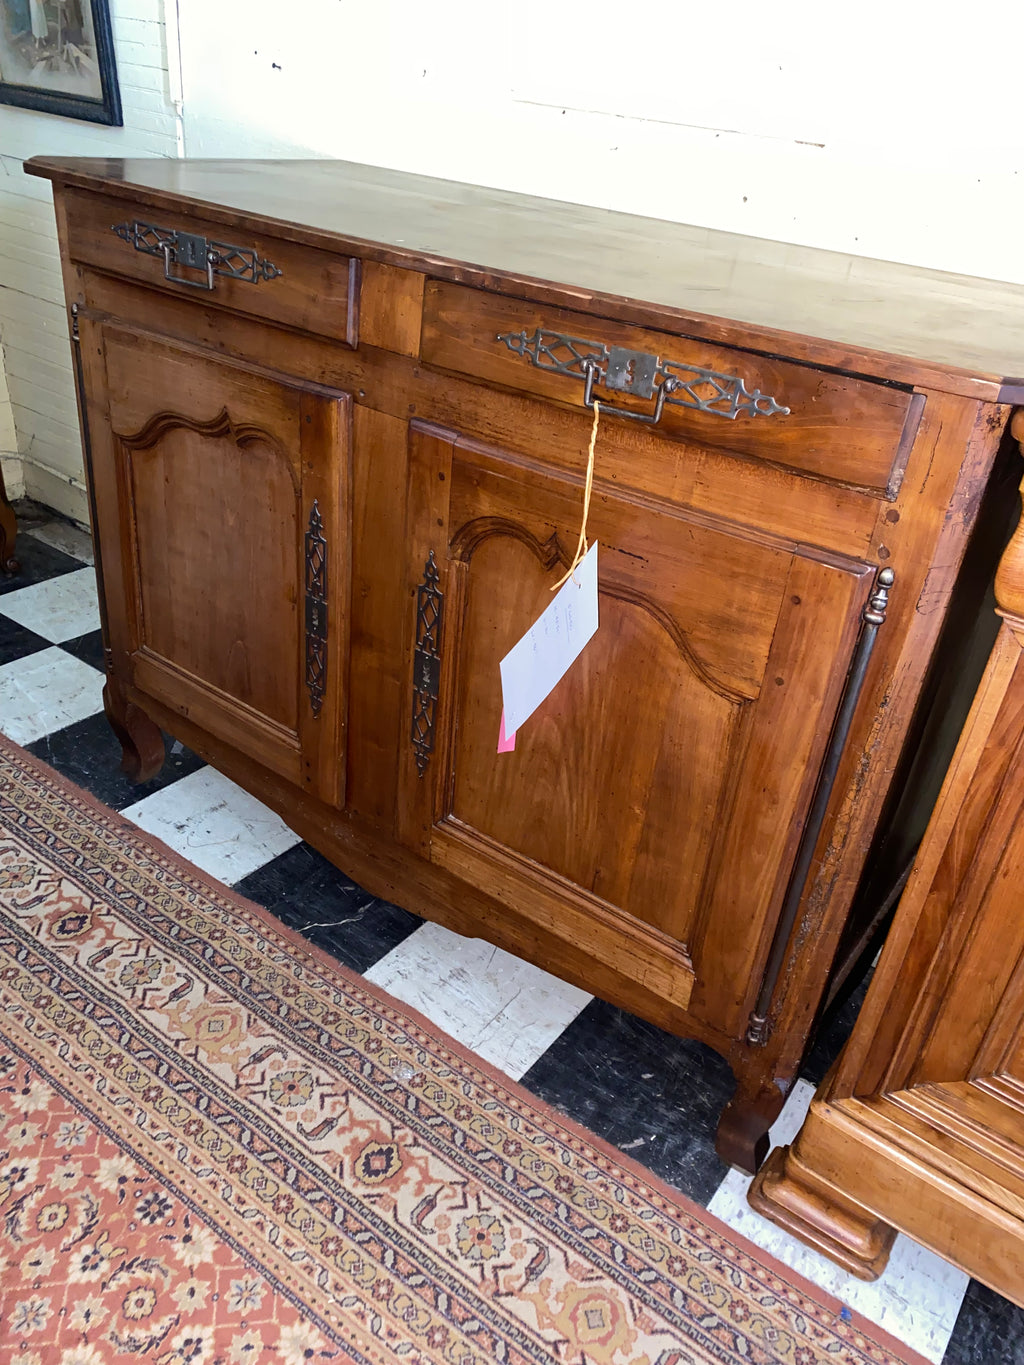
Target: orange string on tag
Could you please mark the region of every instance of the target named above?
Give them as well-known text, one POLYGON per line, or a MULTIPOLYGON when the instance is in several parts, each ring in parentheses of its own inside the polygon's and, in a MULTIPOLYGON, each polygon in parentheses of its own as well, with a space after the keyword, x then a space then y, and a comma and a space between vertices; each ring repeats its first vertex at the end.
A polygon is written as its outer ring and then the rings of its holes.
POLYGON ((573 559, 566 573, 549 591, 554 592, 563 586, 573 574, 587 553, 589 548, 586 534, 593 480, 595 461, 595 447, 598 430, 600 409, 599 400, 593 400, 594 417, 589 446, 582 521, 577 548, 573 559))

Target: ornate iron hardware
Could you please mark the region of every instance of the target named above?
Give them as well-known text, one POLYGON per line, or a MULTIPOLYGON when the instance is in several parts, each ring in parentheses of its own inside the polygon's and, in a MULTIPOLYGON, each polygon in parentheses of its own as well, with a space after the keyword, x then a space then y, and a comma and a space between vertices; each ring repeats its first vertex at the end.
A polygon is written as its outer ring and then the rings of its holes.
POLYGON ((788 415, 790 409, 756 389, 750 391, 741 377, 659 358, 659 356, 536 328, 532 337, 524 329, 518 333, 497 334, 496 340, 504 343, 512 353, 528 358, 536 368, 585 380, 584 405, 592 406, 594 385, 600 383, 611 390, 647 399, 657 396, 654 413, 645 414, 602 404, 602 410, 626 418, 652 424, 659 420, 666 403, 734 420, 738 417, 788 415))
POLYGON ((320 715, 325 690, 327 667, 327 548, 318 501, 314 500, 305 537, 305 616, 306 638, 306 685, 314 718, 320 715))
POLYGON ((411 738, 419 776, 423 777, 434 749, 441 662, 440 651, 443 617, 444 597, 439 588, 440 576, 432 549, 426 561, 422 583, 417 587, 416 641, 414 657, 411 738))
POLYGON ((214 289, 215 275, 256 283, 280 276, 283 272, 267 259, 260 259, 253 249, 215 241, 209 241, 203 236, 133 220, 112 226, 112 231, 137 251, 163 258, 165 278, 179 285, 207 290, 214 289), (172 266, 204 272, 205 278, 201 280, 190 280, 172 273, 172 266))
POLYGON ((748 1020, 746 1042, 753 1046, 764 1046, 772 1031, 769 1010, 810 869, 816 843, 821 831, 842 755, 876 641, 878 630, 885 622, 889 596, 896 577, 891 567, 877 570, 873 587, 861 615, 862 624, 848 673, 842 697, 819 774, 811 806, 800 840, 755 1007, 748 1020))

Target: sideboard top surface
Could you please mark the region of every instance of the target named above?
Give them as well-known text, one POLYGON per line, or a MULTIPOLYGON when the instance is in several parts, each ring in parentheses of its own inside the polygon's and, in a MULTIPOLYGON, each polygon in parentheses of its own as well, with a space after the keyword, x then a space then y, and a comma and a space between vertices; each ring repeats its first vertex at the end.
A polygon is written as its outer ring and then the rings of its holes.
POLYGON ((929 385, 975 397, 1017 402, 1023 400, 1024 353, 1024 287, 362 165, 338 161, 75 158, 34 158, 25 169, 60 184, 101 191, 158 208, 185 197, 241 227, 262 219, 285 237, 351 250, 375 259, 508 292, 526 283, 577 310, 652 320, 669 329, 909 384, 929 385))

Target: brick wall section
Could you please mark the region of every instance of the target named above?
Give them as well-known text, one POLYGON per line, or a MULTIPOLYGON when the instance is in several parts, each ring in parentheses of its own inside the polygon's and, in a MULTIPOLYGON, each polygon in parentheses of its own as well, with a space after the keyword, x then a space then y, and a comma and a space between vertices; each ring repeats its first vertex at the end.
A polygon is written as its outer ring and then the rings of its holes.
POLYGON ((71 370, 71 359, 49 183, 23 175, 23 161, 33 155, 179 156, 181 133, 176 31, 176 0, 111 0, 110 6, 125 127, 116 128, 0 105, 0 342, 7 387, 0 378, 0 453, 16 452, 21 464, 9 457, 3 465, 11 495, 24 493, 82 522, 87 520, 80 441, 71 370))

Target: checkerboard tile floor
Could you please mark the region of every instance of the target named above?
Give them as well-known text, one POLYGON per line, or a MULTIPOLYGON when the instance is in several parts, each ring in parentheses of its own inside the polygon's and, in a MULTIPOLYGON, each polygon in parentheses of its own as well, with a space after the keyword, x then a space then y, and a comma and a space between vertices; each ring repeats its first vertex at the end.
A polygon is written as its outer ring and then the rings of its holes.
MULTIPOLYGON (((200 867, 270 909, 281 921, 430 1018, 469 1048, 626 1152, 753 1240, 932 1360, 950 1365, 1006 1365, 1024 1359, 1024 1313, 906 1238, 899 1238, 889 1266, 876 1284, 861 1284, 756 1216, 745 1203, 746 1179, 721 1165, 713 1147, 715 1120, 732 1087, 731 1072, 718 1056, 698 1043, 677 1039, 480 940, 464 939, 361 891, 294 834, 277 815, 167 736, 167 762, 157 779, 137 787, 119 772, 120 750, 102 712, 102 652, 91 550, 87 534, 30 504, 19 507, 19 576, 0 579, 0 730, 200 867)), ((788 1141, 797 1128, 815 1087, 853 1022, 856 998, 820 1037, 773 1132, 774 1141, 788 1141)))

